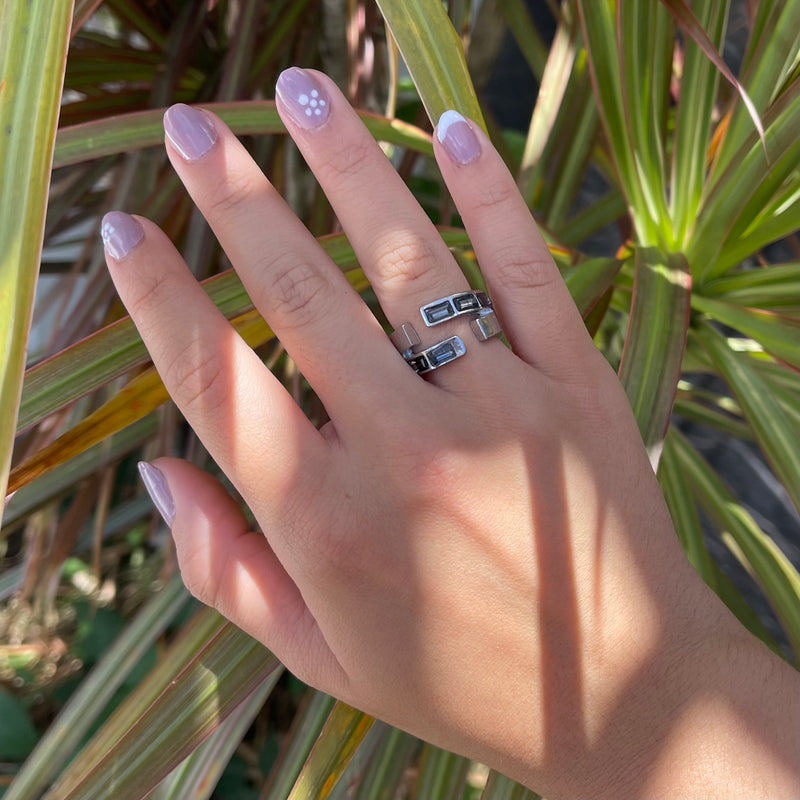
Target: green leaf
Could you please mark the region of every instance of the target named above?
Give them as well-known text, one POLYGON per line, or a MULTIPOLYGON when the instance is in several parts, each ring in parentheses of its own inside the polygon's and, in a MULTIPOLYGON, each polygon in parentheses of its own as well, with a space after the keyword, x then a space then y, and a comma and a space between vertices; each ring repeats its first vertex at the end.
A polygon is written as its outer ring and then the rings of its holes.
POLYGON ((158 420, 155 414, 150 414, 61 465, 51 469, 35 481, 17 490, 7 503, 3 520, 4 526, 8 526, 20 520, 32 511, 74 489, 82 479, 88 477, 97 471, 112 464, 156 435, 158 430, 158 420))
POLYGON ((540 800, 541 796, 532 790, 498 772, 491 770, 484 790, 480 800, 540 800))
POLYGON ((377 0, 377 4, 397 44, 431 121, 435 125, 444 111, 454 109, 486 128, 482 113, 473 89, 460 40, 440 0, 377 0))
POLYGON ((121 706, 70 765, 46 795, 51 800, 61 800, 145 796, 213 731, 257 687, 283 666, 260 644, 211 609, 205 608, 198 613, 194 623, 172 647, 167 655, 128 699, 121 706))
POLYGON ((719 300, 709 298, 695 293, 690 301, 693 308, 742 333, 759 343, 765 350, 776 358, 790 365, 796 369, 800 369, 800 320, 780 315, 773 312, 758 309, 746 308, 719 300))
POLYGON ((705 544, 700 520, 685 473, 681 469, 675 449, 675 438, 670 432, 665 439, 664 446, 658 468, 658 480, 668 505, 672 521, 688 559, 698 573, 711 588, 716 590, 716 574, 713 568, 713 564, 705 544))
POLYGON ((744 558, 744 562, 762 588, 784 627, 795 654, 795 662, 800 664, 800 575, 771 538, 760 529, 751 516, 735 499, 711 468, 682 436, 673 431, 670 435, 674 440, 670 446, 674 448, 677 468, 682 472, 691 491, 721 533, 730 535, 738 548, 737 554, 744 558))
POLYGON ((413 800, 448 800, 462 796, 470 763, 469 759, 426 743, 423 750, 417 782, 412 795, 413 800))
POLYGON ((271 773, 262 793, 263 797, 283 798, 288 796, 300 773, 335 704, 334 698, 322 692, 309 689, 301 707, 296 714, 293 733, 271 773))
POLYGON ((735 262, 725 256, 724 249, 728 233, 749 204, 751 194, 759 191, 762 184, 774 185, 774 169, 790 170, 786 176, 796 186, 800 177, 791 165, 791 156, 787 157, 787 153, 800 152, 797 134, 797 119, 800 114, 800 78, 794 80, 791 86, 764 114, 766 155, 754 133, 746 140, 724 172, 709 187, 695 229, 685 251, 695 278, 702 283, 721 277, 735 262), (744 185, 748 191, 741 191, 744 185))
MULTIPOLYGON (((764 114, 781 90, 796 60, 800 42, 800 18, 797 3, 783 0, 759 0, 742 66, 741 79, 758 113, 764 114)), ((752 134, 752 124, 749 111, 743 103, 739 101, 726 123, 725 135, 713 169, 715 175, 737 160, 736 153, 752 134)))
POLYGON ((84 678, 25 763, 8 789, 9 797, 38 797, 73 754, 74 750, 88 732, 111 698, 146 651, 185 605, 189 595, 179 577, 175 577, 144 606, 132 622, 123 629, 119 637, 107 650, 105 654, 88 675, 84 678))
POLYGON ((797 447, 797 433, 769 390, 769 386, 743 356, 730 347, 725 337, 719 333, 707 321, 700 321, 692 330, 694 336, 702 345, 726 382, 743 410, 761 448, 796 507, 800 509, 800 452, 797 447))
POLYGON ((616 6, 620 70, 627 123, 632 151, 645 205, 641 210, 660 223, 662 241, 674 242, 666 200, 665 135, 668 109, 670 104, 670 89, 675 33, 671 19, 660 3, 648 2, 618 2, 616 6))
POLYGON ((73 7, 72 0, 4 0, 0 5, 0 196, 4 199, 3 212, 0 216, 0 420, 0 495, 5 496, 26 355, 26 349, 41 252, 53 149, 73 7))
POLYGON ((26 758, 36 745, 38 737, 27 708, 23 702, 17 697, 0 688, 0 719, 4 720, 0 728, 0 760, 5 761, 19 762, 26 758))
MULTIPOLYGON (((124 114, 60 129, 56 140, 53 167, 58 168, 93 159, 147 147, 164 146, 163 109, 124 114)), ((201 105, 221 117, 236 135, 284 134, 286 130, 276 110, 274 101, 241 101, 201 105)), ((391 120, 366 112, 359 112, 366 126, 377 140, 385 141, 432 157, 432 148, 430 136, 416 127, 399 120, 391 120)))
POLYGON ((683 29, 697 44, 718 70, 731 84, 737 92, 752 121, 763 143, 764 137, 764 132, 757 108, 742 85, 733 74, 718 51, 715 42, 711 40, 702 25, 688 5, 682 0, 660 0, 673 15, 678 23, 683 29))
MULTIPOLYGON (((670 210, 675 230, 675 242, 678 249, 684 248, 688 231, 692 228, 701 200, 707 175, 707 157, 720 73, 698 44, 690 38, 685 42, 679 103, 676 110, 673 155, 673 178, 670 196, 671 200, 670 210)), ((703 0, 692 4, 692 8, 704 30, 707 31, 715 52, 721 51, 726 29, 728 3, 717 0, 703 0)))
POLYGON ((318 800, 326 800, 366 735, 375 722, 373 718, 341 702, 336 702, 315 744, 313 749, 288 797, 288 800, 304 800, 309 797, 318 800))
POLYGON ((635 274, 631 309, 619 373, 620 379, 627 393, 652 464, 657 465, 664 436, 666 432, 681 371, 689 319, 691 285, 685 260, 680 254, 665 254, 654 248, 635 248, 635 274))
POLYGON ((562 271, 562 275, 573 299, 585 319, 600 299, 611 287, 622 265, 621 260, 609 258, 594 258, 585 260, 562 271))
POLYGON ((549 51, 545 68, 540 80, 540 87, 530 123, 520 168, 519 183, 522 195, 529 206, 533 206, 538 186, 544 182, 545 171, 551 160, 543 158, 547 144, 557 138, 552 135, 559 112, 564 106, 565 95, 574 71, 576 48, 577 24, 565 6, 549 51))
MULTIPOLYGON (((626 106, 628 96, 619 56, 628 44, 619 42, 618 31, 611 3, 594 0, 577 0, 584 41, 590 64, 597 106, 603 125, 614 168, 627 201, 638 243, 645 245, 659 245, 663 238, 657 217, 653 214, 644 190, 635 157, 635 149, 630 120, 626 106)), ((638 47, 647 46, 646 32, 639 30, 630 33, 638 40, 638 47)), ((650 201, 656 196, 652 192, 650 201)))
POLYGON ((186 757, 162 782, 147 800, 208 800, 213 793, 221 776, 251 725, 280 678, 281 672, 277 669, 264 681, 238 706, 230 714, 211 735, 186 757))
POLYGON ((702 293, 706 296, 719 297, 727 302, 741 306, 757 307, 790 306, 797 308, 800 297, 800 262, 783 264, 771 264, 767 267, 743 270, 733 273, 704 285, 702 293))
POLYGON ((404 731, 385 725, 380 742, 369 761, 356 790, 356 800, 392 800, 401 793, 406 772, 413 765, 412 761, 420 744, 419 740, 404 731))

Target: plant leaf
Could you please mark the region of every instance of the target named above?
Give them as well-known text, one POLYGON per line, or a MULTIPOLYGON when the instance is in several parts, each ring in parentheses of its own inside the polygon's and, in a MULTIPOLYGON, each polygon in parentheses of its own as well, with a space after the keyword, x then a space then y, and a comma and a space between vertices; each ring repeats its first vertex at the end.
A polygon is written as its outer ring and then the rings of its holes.
POLYGON ((45 796, 50 800, 96 799, 145 796, 263 682, 283 669, 278 660, 260 644, 211 609, 203 608, 196 617, 194 623, 170 649, 168 654, 118 709, 64 772, 45 796))
POLYGON ((470 764, 470 760, 464 757, 426 743, 423 750, 416 784, 412 797, 416 800, 447 800, 451 798, 462 797, 470 764))
POLYGON ((738 93, 748 112, 766 150, 764 131, 757 109, 742 85, 732 73, 690 7, 682 0, 661 0, 681 27, 697 44, 717 69, 731 84, 738 93))
POLYGON ((397 44, 431 121, 435 126, 443 112, 452 108, 487 129, 471 82, 460 40, 440 0, 377 0, 377 4, 397 44))
POLYGON ((212 734, 194 750, 167 776, 147 800, 208 800, 212 795, 221 776, 234 753, 240 746, 245 735, 278 681, 282 671, 277 670, 251 692, 250 696, 237 706, 212 734))
POLYGON ((292 735, 269 776, 268 781, 262 792, 262 797, 284 798, 288 796, 298 777, 336 702, 334 698, 320 691, 310 689, 303 704, 296 714, 292 735))
POLYGON ((761 530, 752 517, 734 498, 711 468, 685 439, 673 430, 670 434, 677 466, 687 479, 686 483, 703 508, 721 532, 730 534, 738 546, 754 576, 763 589, 789 637, 795 656, 795 663, 800 663, 800 575, 770 537, 761 530))
POLYGON ((84 679, 48 729, 7 789, 7 797, 38 797, 73 754, 75 749, 97 719, 114 693, 125 680, 146 650, 151 646, 186 603, 189 596, 179 577, 173 577, 138 613, 91 671, 84 679))
POLYGON ((692 334, 704 347, 740 405, 755 435, 756 439, 779 479, 783 484, 796 508, 800 508, 800 454, 797 447, 797 434, 764 380, 742 356, 730 347, 725 337, 714 329, 708 321, 701 320, 692 330, 692 334))
POLYGON ((26 350, 41 253, 51 165, 73 6, 72 0, 4 0, 0 5, 0 183, 0 196, 3 200, 3 210, 0 214, 0 421, 0 495, 5 496, 26 355, 26 350))
POLYGON ((532 790, 500 773, 492 769, 489 774, 485 788, 481 796, 481 800, 540 800, 541 796, 532 790))
POLYGON ((341 702, 337 701, 320 734, 289 795, 287 800, 304 800, 312 797, 319 800, 326 800, 366 735, 375 722, 373 718, 341 702))
POLYGON ((800 320, 759 309, 746 308, 719 300, 709 298, 695 293, 692 297, 692 307, 757 341, 768 353, 796 369, 800 369, 800 320))
POLYGON ((689 320, 691 281, 685 260, 681 254, 665 254, 654 248, 638 248, 634 250, 635 273, 631 309, 619 373, 620 379, 627 392, 652 464, 656 468, 669 421, 681 370, 689 320))
MULTIPOLYGON (((56 141, 53 167, 57 168, 105 156, 118 154, 145 147, 163 146, 164 137, 163 120, 164 109, 159 109, 123 114, 60 129, 56 141)), ((220 116, 237 135, 280 134, 287 132, 277 113, 274 101, 242 101, 204 104, 201 106, 220 116)), ((392 143, 429 156, 433 155, 430 135, 416 127, 400 120, 390 120, 375 114, 362 111, 358 113, 376 140, 392 143)))

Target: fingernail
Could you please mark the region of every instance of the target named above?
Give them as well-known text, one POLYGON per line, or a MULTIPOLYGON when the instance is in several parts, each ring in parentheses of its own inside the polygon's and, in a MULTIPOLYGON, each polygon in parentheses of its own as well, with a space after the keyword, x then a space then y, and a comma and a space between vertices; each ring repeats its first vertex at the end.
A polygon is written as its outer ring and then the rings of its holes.
POLYGON ((117 211, 111 211, 104 216, 101 225, 101 234, 106 250, 116 259, 121 259, 128 255, 144 238, 145 233, 141 224, 133 217, 125 213, 117 211))
POLYGON ((210 150, 217 140, 217 133, 211 117, 200 109, 183 104, 176 104, 167 109, 164 115, 164 126, 166 134, 170 142, 185 160, 190 161, 197 160, 210 150))
POLYGON ((156 467, 142 460, 138 465, 139 472, 145 487, 151 499, 167 525, 171 528, 175 517, 175 510, 173 498, 163 473, 156 467))
POLYGON ((440 118, 436 131, 437 138, 452 159, 463 166, 476 160, 480 155, 481 151, 479 142, 472 128, 463 116, 454 110, 449 110, 444 112, 440 118))
POLYGON ((297 67, 291 67, 280 74, 276 86, 276 95, 280 100, 294 122, 300 127, 306 129, 315 129, 321 127, 328 118, 330 110, 330 101, 327 94, 315 78, 309 73, 297 67))

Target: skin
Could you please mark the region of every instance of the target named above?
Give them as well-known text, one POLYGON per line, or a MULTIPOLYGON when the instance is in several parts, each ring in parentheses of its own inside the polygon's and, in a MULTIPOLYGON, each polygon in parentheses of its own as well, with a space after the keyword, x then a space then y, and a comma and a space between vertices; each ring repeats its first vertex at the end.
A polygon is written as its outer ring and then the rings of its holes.
MULTIPOLYGON (((748 634, 694 573, 682 553, 622 387, 590 338, 513 180, 478 126, 471 125, 482 151, 469 165, 454 162, 434 136, 436 158, 471 238, 513 352, 496 339, 479 345, 460 321, 447 322, 431 342, 460 332, 468 355, 423 379, 410 371, 367 308, 220 120, 209 115, 219 139, 203 157, 189 162, 167 141, 173 167, 216 233, 254 302, 321 398, 332 421, 317 431, 198 287, 175 248, 155 225, 139 217, 146 236, 128 255, 107 260, 114 281, 175 403, 253 511, 261 531, 250 531, 239 507, 214 478, 180 459, 158 459, 177 511, 172 526, 184 582, 192 592, 269 647, 300 679, 436 744, 481 760, 551 797, 798 796, 798 675, 748 634)), ((424 213, 332 82, 313 72, 332 100, 329 119, 314 131, 299 128, 279 98, 277 108, 332 204, 392 326, 418 318, 419 305, 469 287, 424 213)))

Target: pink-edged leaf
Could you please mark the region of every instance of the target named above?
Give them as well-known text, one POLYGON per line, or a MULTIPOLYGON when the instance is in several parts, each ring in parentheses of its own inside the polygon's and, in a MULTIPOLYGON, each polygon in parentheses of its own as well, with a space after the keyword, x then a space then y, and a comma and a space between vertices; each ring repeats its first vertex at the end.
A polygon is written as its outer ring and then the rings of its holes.
POLYGON ((674 17, 677 23, 696 43, 722 74, 736 90, 745 105, 757 131, 766 153, 765 135, 763 127, 758 111, 742 85, 732 73, 717 50, 714 44, 685 0, 660 0, 674 17))
POLYGON ((667 254, 655 248, 637 248, 634 253, 635 273, 631 310, 619 372, 620 378, 626 390, 653 467, 657 467, 679 380, 689 322, 691 279, 685 258, 680 254, 667 254))

